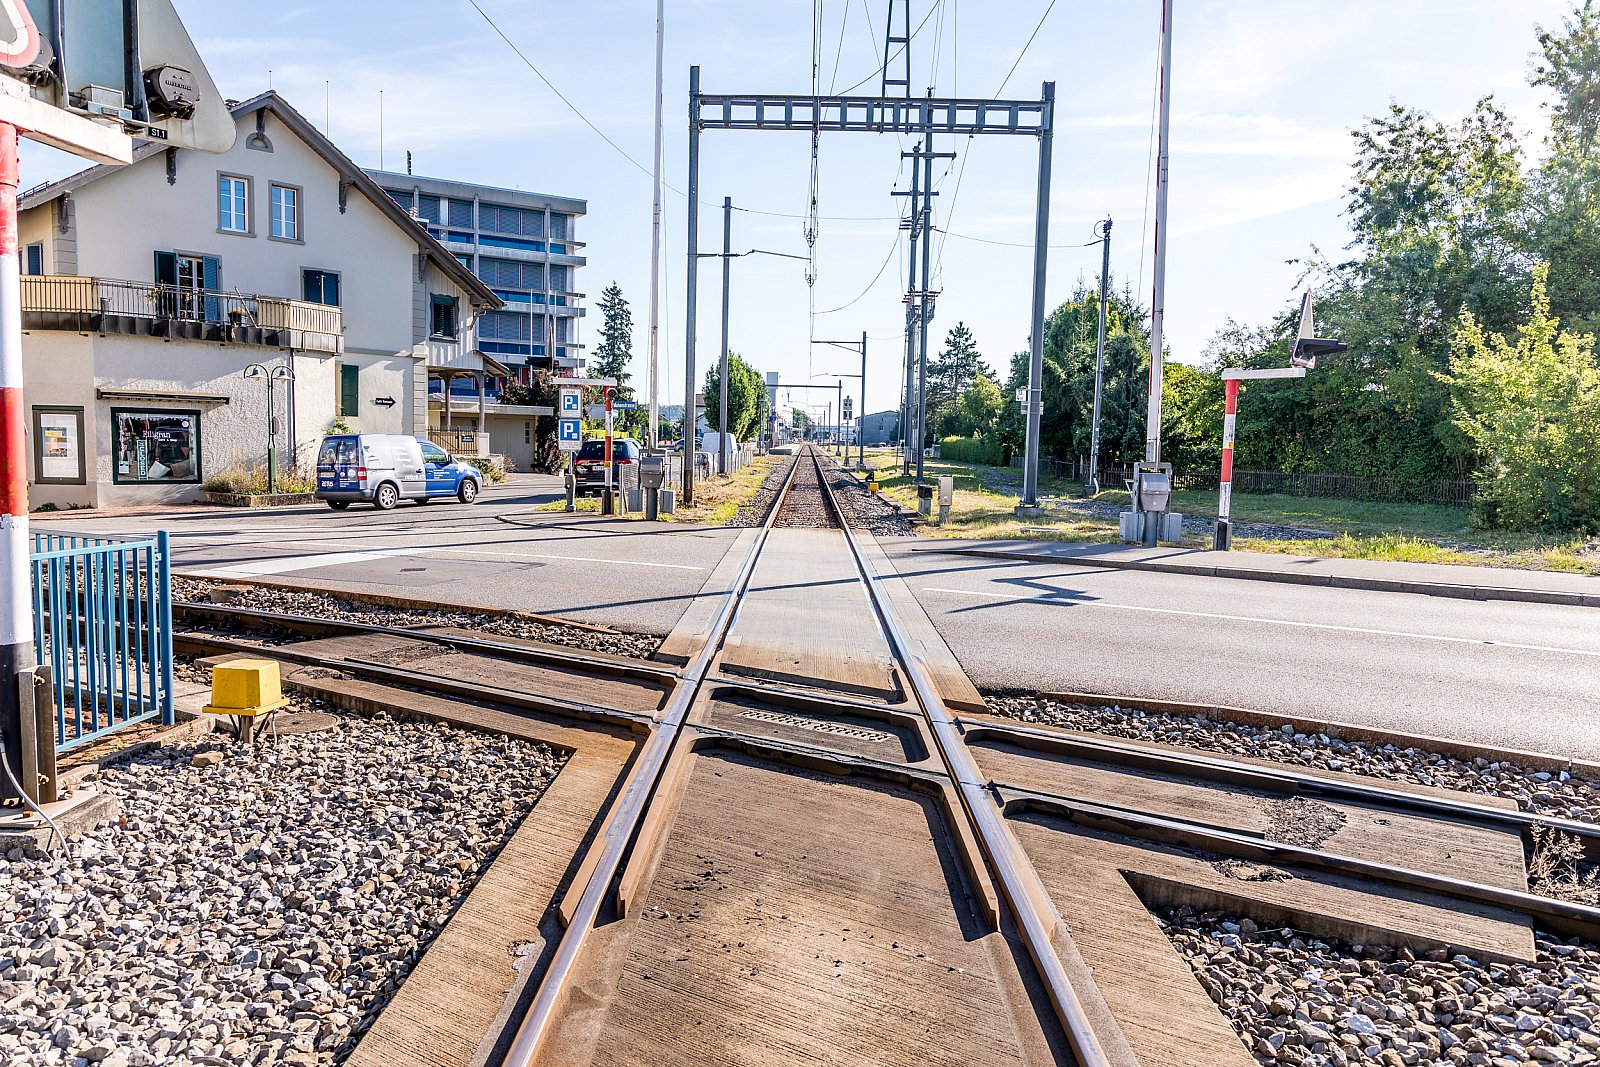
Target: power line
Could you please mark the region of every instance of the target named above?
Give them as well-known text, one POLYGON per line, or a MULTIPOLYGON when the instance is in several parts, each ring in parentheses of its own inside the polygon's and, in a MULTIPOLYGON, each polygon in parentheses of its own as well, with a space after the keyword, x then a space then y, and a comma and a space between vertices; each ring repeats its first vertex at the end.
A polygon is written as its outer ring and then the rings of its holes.
MULTIPOLYGON (((998 99, 1033 43, 1056 4, 1057 0, 1051 0, 1006 76, 993 96, 998 99)), ((974 135, 969 134, 968 144, 962 154, 962 160, 956 183, 947 212, 947 221, 952 218, 964 177, 964 173, 971 149, 975 141, 974 135)), ((937 260, 936 271, 942 271, 942 259, 946 240, 941 239, 937 260)))
MULTIPOLYGON (((641 163, 614 141, 592 121, 556 87, 505 33, 476 0, 466 0, 483 19, 541 81, 553 93, 578 117, 619 154, 647 176, 654 177, 652 170, 641 163)), ((672 191, 685 195, 677 190, 672 191)))
POLYGON ((847 1, 841 21, 841 26, 833 71, 830 80, 830 95, 836 85, 844 40, 848 27, 850 8, 847 1))
MULTIPOLYGON (((952 237, 962 240, 1007 247, 1026 248, 1034 248, 1034 244, 1030 242, 1015 242, 984 238, 971 235, 958 233, 942 228, 935 228, 946 237, 952 237)), ((1098 245, 1102 243, 1099 239, 1085 243, 1055 244, 1046 245, 1051 249, 1073 249, 1098 245)))
POLYGON ((1011 78, 1015 73, 1040 30, 1056 4, 1057 0, 1050 0, 1050 2, 1007 75, 993 96, 998 98, 1011 78))
POLYGON ((894 257, 901 244, 901 231, 897 228, 894 240, 883 262, 872 279, 862 291, 855 297, 846 303, 832 309, 816 312, 818 316, 832 314, 849 308, 865 297, 876 285, 883 276, 888 264, 894 257))

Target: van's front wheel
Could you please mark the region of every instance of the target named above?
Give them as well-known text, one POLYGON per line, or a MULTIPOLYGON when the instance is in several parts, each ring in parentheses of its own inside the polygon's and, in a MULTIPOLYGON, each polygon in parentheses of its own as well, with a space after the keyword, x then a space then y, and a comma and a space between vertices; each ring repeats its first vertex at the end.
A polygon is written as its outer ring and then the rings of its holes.
POLYGON ((400 500, 397 487, 391 483, 384 483, 377 488, 374 497, 374 504, 377 509, 385 511, 394 509, 400 500))
POLYGON ((458 489, 458 498, 462 504, 470 504, 474 503, 479 492, 476 480, 471 478, 464 478, 458 489))

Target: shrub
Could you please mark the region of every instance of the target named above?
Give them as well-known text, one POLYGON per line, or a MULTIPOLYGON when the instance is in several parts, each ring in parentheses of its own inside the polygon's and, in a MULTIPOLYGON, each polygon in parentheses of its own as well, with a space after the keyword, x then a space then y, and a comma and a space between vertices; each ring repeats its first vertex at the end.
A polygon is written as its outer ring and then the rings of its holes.
POLYGON ((1451 373, 1443 378, 1454 388, 1454 420, 1482 457, 1474 508, 1484 525, 1543 530, 1600 530, 1600 363, 1595 357, 1594 336, 1568 334, 1551 314, 1546 287, 1548 267, 1536 267, 1528 322, 1517 330, 1515 344, 1501 334, 1489 334, 1465 307, 1452 340, 1451 373))
POLYGON ((498 484, 505 481, 505 471, 499 464, 486 457, 479 457, 459 456, 458 459, 480 471, 490 484, 498 484))
POLYGON ((1006 450, 997 439, 950 437, 942 440, 940 444, 940 457, 947 460, 993 466, 1004 466, 1008 461, 1006 450))

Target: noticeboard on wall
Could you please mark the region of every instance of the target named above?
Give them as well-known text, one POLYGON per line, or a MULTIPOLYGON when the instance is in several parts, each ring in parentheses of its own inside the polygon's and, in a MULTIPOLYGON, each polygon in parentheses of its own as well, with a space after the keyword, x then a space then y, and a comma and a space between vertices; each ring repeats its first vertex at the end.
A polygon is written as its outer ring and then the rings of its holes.
POLYGON ((36 484, 86 484, 86 463, 83 442, 84 408, 79 407, 33 406, 34 480, 36 484))

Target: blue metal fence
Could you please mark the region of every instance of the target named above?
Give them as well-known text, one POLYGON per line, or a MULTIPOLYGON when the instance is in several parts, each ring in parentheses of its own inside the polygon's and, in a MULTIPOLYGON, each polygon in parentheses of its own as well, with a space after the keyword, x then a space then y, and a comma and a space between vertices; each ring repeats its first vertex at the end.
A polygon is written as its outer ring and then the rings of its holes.
POLYGON ((31 568, 37 661, 52 669, 57 751, 73 748, 127 725, 159 716, 164 723, 173 723, 173 663, 169 536, 164 530, 151 539, 122 540, 41 533, 34 535, 31 568))

